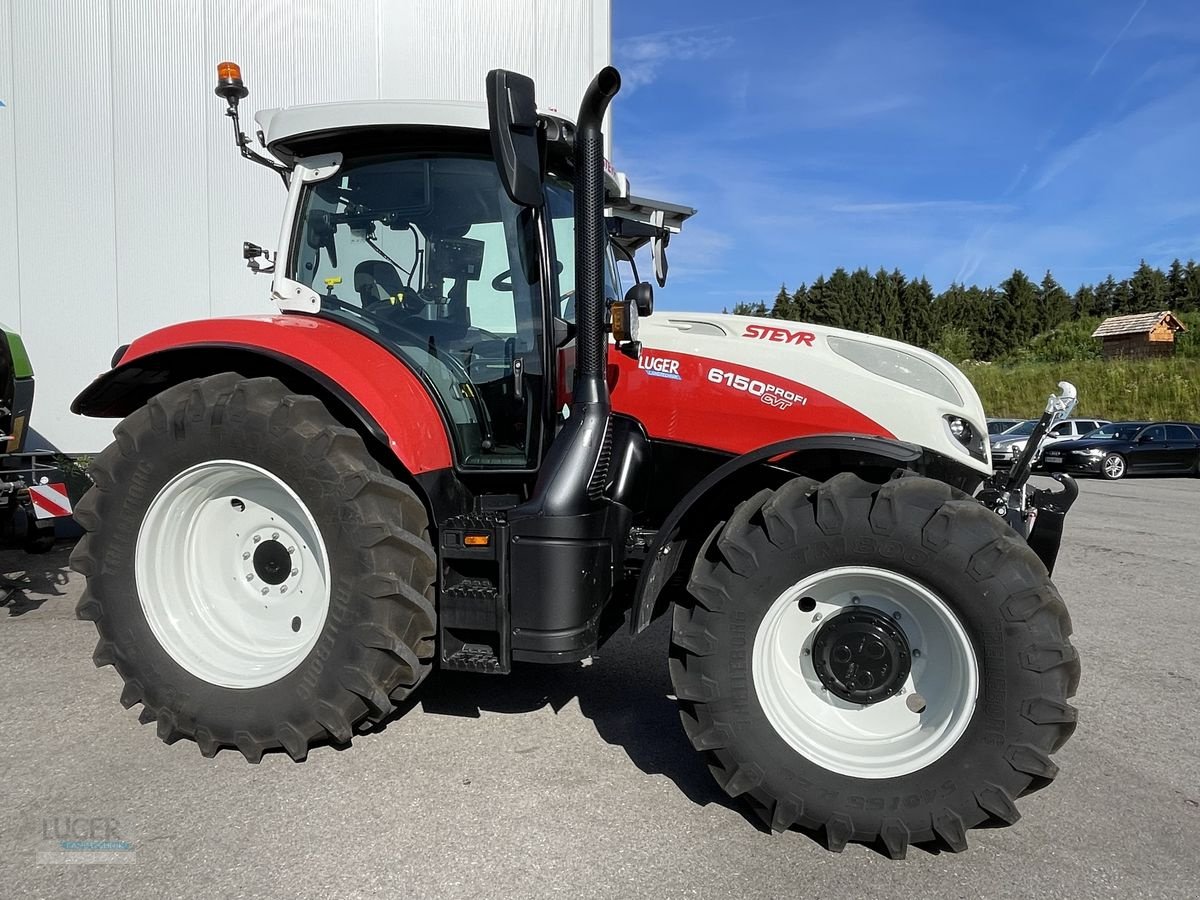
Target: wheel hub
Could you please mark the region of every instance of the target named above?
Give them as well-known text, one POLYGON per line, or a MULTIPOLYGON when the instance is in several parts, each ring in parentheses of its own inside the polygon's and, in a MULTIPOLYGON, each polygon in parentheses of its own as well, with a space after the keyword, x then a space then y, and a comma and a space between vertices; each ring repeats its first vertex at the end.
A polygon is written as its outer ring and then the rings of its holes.
POLYGON ((830 618, 817 630, 812 647, 813 667, 823 686, 834 695, 851 703, 869 705, 893 697, 903 686, 911 671, 911 653, 906 636, 891 617, 869 607, 853 607, 830 618))
POLYGON ((269 585, 280 585, 287 579, 292 568, 291 557, 286 547, 277 540, 270 539, 259 543, 253 555, 253 565, 256 575, 265 583, 269 585))

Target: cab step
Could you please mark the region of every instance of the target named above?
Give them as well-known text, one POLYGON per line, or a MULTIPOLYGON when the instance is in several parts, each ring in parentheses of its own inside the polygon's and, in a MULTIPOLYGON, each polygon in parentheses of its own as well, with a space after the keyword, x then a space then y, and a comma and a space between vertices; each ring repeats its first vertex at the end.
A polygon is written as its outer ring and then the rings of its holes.
POLYGON ((507 526, 502 513, 487 512, 451 517, 440 528, 441 585, 438 608, 440 663, 443 669, 490 674, 508 674, 511 670, 511 630, 507 592, 507 526))

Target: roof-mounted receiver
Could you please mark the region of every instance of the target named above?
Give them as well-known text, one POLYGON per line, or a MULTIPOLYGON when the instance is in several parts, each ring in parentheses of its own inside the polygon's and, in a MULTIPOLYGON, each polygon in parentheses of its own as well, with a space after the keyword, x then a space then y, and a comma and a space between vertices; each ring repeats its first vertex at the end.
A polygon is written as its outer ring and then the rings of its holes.
POLYGON ((218 81, 213 93, 227 101, 226 115, 232 119, 236 144, 243 157, 273 170, 279 173, 285 185, 288 185, 290 171, 288 167, 259 155, 249 148, 249 138, 241 131, 238 107, 240 100, 248 96, 249 91, 242 79, 240 66, 234 62, 224 61, 217 64, 218 81))
POLYGON ((650 242, 656 278, 660 287, 665 286, 668 269, 666 250, 672 234, 677 234, 681 231, 683 223, 697 211, 693 208, 629 195, 621 199, 614 200, 606 211, 610 239, 621 254, 631 261, 637 250, 650 242))

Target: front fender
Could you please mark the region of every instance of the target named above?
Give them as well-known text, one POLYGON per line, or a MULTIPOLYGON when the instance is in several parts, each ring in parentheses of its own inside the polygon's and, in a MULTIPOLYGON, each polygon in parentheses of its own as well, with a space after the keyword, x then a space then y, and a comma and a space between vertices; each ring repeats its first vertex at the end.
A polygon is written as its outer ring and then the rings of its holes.
POLYGON ((700 481, 678 502, 658 531, 641 570, 633 601, 634 613, 631 617, 630 629, 633 634, 638 634, 665 610, 666 602, 660 602, 663 589, 685 559, 684 544, 680 537, 689 515, 701 501, 728 486, 729 479, 751 467, 798 453, 834 453, 848 463, 859 462, 894 468, 912 468, 920 462, 925 454, 921 447, 891 439, 849 434, 829 434, 783 440, 730 459, 700 481))
POLYGON ((149 397, 179 382, 222 371, 242 371, 247 365, 258 374, 282 367, 296 372, 340 400, 413 476, 452 466, 451 443, 439 411, 426 386, 401 358, 370 338, 333 321, 307 316, 267 316, 201 320, 169 326, 137 339, 121 356, 118 365, 98 378, 72 402, 72 413, 98 417, 123 417, 145 403, 149 397))

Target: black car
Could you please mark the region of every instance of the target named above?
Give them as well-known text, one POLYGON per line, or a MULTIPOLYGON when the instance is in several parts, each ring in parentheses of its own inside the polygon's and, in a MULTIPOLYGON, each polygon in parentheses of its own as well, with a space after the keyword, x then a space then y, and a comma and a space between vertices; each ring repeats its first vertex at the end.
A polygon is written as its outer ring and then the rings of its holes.
POLYGON ((1117 422, 1100 428, 1077 440, 1063 441, 1047 446, 1043 458, 1043 467, 1050 471, 1073 471, 1099 474, 1110 480, 1122 478, 1127 474, 1200 474, 1200 424, 1172 422, 1117 422))

